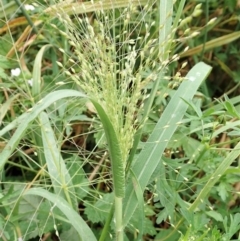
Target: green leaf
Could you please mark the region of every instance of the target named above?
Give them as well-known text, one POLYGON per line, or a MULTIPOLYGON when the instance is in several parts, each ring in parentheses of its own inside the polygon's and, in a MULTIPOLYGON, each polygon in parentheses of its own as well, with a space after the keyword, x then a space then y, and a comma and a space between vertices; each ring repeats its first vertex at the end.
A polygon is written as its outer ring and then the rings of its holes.
POLYGON ((235 147, 227 156, 221 163, 216 170, 208 179, 208 181, 199 194, 195 200, 191 205, 189 208, 189 210, 194 211, 206 196, 208 195, 212 188, 216 183, 229 167, 235 159, 239 156, 240 152, 240 141, 235 147))
POLYGON ((11 61, 6 57, 0 54, 0 68, 3 69, 10 69, 14 67, 13 62, 14 61, 11 61))
MULTIPOLYGON (((52 6, 45 10, 45 14, 46 13, 57 15, 55 14, 60 12, 56 9, 61 9, 66 13, 71 15, 72 14, 76 15, 77 14, 83 14, 98 11, 113 9, 125 8, 125 7, 129 6, 129 0, 114 0, 114 2, 111 1, 113 0, 105 0, 103 5, 100 1, 94 2, 95 1, 80 3, 68 3, 62 2, 55 4, 57 5, 52 6)), ((143 5, 148 3, 148 0, 131 0, 131 4, 132 6, 136 6, 143 5)))
POLYGON ((77 235, 77 231, 73 228, 68 229, 70 230, 64 231, 60 234, 60 240, 63 241, 70 241, 68 240, 75 241, 79 241, 79 239, 77 235))
POLYGON ((224 200, 224 203, 229 195, 229 191, 232 189, 228 188, 231 186, 229 184, 224 182, 220 182, 218 186, 216 188, 217 191, 223 202, 224 200))
POLYGON ((0 127, 2 122, 2 121, 10 107, 13 103, 12 103, 15 99, 19 97, 19 94, 17 94, 13 96, 8 99, 5 103, 0 106, 0 127))
POLYGON ((225 7, 228 7, 231 12, 234 12, 236 8, 237 4, 237 0, 225 0, 224 3, 225 7))
POLYGON ((41 69, 42 63, 42 61, 43 55, 45 51, 46 50, 52 46, 50 44, 46 44, 48 45, 43 46, 39 51, 35 59, 33 69, 33 80, 32 91, 32 95, 35 99, 36 96, 38 101, 41 93, 41 75, 42 67, 41 69))
POLYGON ((109 153, 111 161, 112 168, 112 172, 114 187, 115 196, 120 197, 124 197, 125 191, 125 174, 124 161, 122 158, 121 150, 117 135, 114 128, 105 111, 99 103, 92 99, 91 100, 92 102, 97 111, 103 126, 105 133, 108 145, 109 153))
POLYGON ((1 236, 1 240, 4 240, 3 237, 8 241, 11 240, 17 240, 17 236, 16 231, 12 223, 8 221, 6 221, 6 218, 0 214, 0 224, 1 236))
POLYGON ((77 199, 82 199, 88 195, 89 191, 89 181, 86 177, 86 173, 84 172, 82 163, 81 162, 78 158, 74 156, 74 158, 75 160, 71 162, 68 161, 66 165, 69 173, 72 179, 72 183, 75 189, 74 196, 75 194, 77 199))
POLYGON ((160 211, 162 212, 159 212, 156 216, 157 218, 156 223, 159 224, 163 221, 167 220, 168 216, 168 210, 165 208, 160 211))
MULTIPOLYGON (((36 211, 41 213, 40 205, 42 201, 42 198, 37 196, 24 196, 21 200, 19 204, 18 216, 17 214, 13 219, 17 220, 20 227, 21 231, 24 236, 26 240, 37 237, 41 232, 40 231, 38 225, 39 225, 39 221, 37 218, 36 211), (28 221, 31 220, 31 222, 28 221)), ((49 231, 51 230, 46 230, 44 229, 45 225, 40 228, 43 228, 45 232, 49 231)), ((49 211, 46 216, 49 214, 49 211)), ((46 223, 46 219, 44 220, 46 223)), ((53 228, 53 226, 50 227, 53 228)))
MULTIPOLYGON (((159 13, 157 16, 157 22, 158 26, 162 26, 158 31, 159 39, 158 43, 160 47, 159 50, 159 54, 161 57, 163 62, 168 60, 169 54, 169 50, 171 49, 172 41, 169 40, 170 34, 173 39, 173 33, 171 33, 172 20, 173 10, 173 0, 165 0, 163 1, 159 1, 159 13)), ((148 118, 155 98, 158 90, 160 81, 163 79, 165 72, 165 68, 161 68, 158 78, 154 82, 150 95, 144 107, 143 115, 142 119, 145 120, 148 118)), ((144 128, 140 127, 135 134, 132 148, 129 155, 126 169, 126 173, 128 173, 133 160, 136 153, 137 148, 141 138, 143 129, 144 128)), ((174 28, 176 28, 180 17, 181 9, 183 8, 185 0, 181 0, 177 14, 175 19, 174 28)))
POLYGON ((212 210, 213 211, 207 211, 206 214, 211 217, 215 219, 216 221, 223 222, 223 218, 221 214, 217 212, 212 210))
MULTIPOLYGON (((171 138, 188 107, 188 105, 183 101, 181 101, 181 98, 188 99, 186 100, 192 99, 198 88, 202 82, 207 76, 212 68, 202 62, 200 62, 191 69, 187 76, 187 80, 182 83, 171 100, 154 129, 148 140, 145 145, 135 162, 135 164, 132 168, 132 170, 135 174, 143 191, 148 183, 152 174, 157 167, 160 161, 168 142, 171 138)), ((130 219, 134 212, 138 204, 138 202, 133 186, 133 185, 130 181, 127 186, 126 193, 126 197, 124 200, 124 225, 126 225, 130 219)))
POLYGON ((73 185, 71 176, 70 176, 60 152, 60 147, 58 147, 56 139, 47 114, 44 112, 42 112, 39 117, 39 120, 41 128, 43 146, 43 150, 48 170, 53 186, 55 193, 56 194, 64 198, 73 208, 77 210, 78 206, 76 198, 74 194, 75 190, 73 185), (70 194, 73 193, 73 195, 70 194))
POLYGON ((192 108, 199 118, 203 117, 202 116, 202 112, 200 108, 198 107, 200 106, 195 105, 192 100, 185 100, 183 97, 182 100, 192 108))
POLYGON ((100 222, 105 223, 105 222, 107 219, 109 212, 109 207, 111 207, 113 200, 113 195, 111 194, 104 194, 97 202, 93 204, 87 203, 85 205, 86 207, 84 211, 88 218, 91 222, 96 223, 100 222))
POLYGON ((169 36, 173 35, 172 34, 172 23, 173 5, 173 0, 167 0, 163 1, 159 1, 160 6, 159 7, 159 22, 160 26, 164 26, 159 30, 159 54, 161 55, 162 61, 164 61, 168 60, 169 56, 169 51, 172 44, 172 41, 169 40, 169 36))
POLYGON ((230 215, 230 217, 231 223, 228 231, 231 237, 237 232, 239 232, 240 228, 240 213, 236 213, 234 216, 230 215))
POLYGON ((0 67, 0 78, 5 79, 7 79, 8 75, 5 73, 4 69, 0 67))
POLYGON ((96 241, 96 239, 93 233, 86 223, 77 212, 73 210, 65 200, 61 197, 55 194, 53 194, 41 188, 33 188, 28 190, 23 194, 26 195, 35 195, 40 196, 47 199, 54 204, 52 207, 57 206, 67 218, 71 224, 76 230, 82 241, 96 241))
POLYGON ((138 200, 139 207, 138 218, 138 223, 139 221, 138 228, 139 231, 138 236, 138 240, 141 240, 142 235, 143 237, 143 231, 145 226, 146 228, 146 224, 143 223, 145 218, 144 210, 144 206, 143 191, 142 192, 141 187, 135 175, 131 171, 133 185, 135 190, 136 195, 138 200))
POLYGON ((232 115, 232 116, 237 118, 240 119, 240 116, 233 104, 232 104, 227 96, 228 95, 224 95, 225 99, 225 103, 224 101, 223 104, 228 113, 232 115))
MULTIPOLYGON (((141 234, 142 235, 138 234, 138 239, 134 239, 137 240, 142 240, 140 241, 144 240, 142 239, 143 235, 147 235, 148 234, 152 236, 156 235, 157 232, 155 226, 154 228, 154 223, 147 217, 145 215, 141 221, 143 224, 142 231, 141 229, 141 234)), ((128 229, 131 230, 131 228, 133 232, 136 232, 136 228, 132 228, 134 227, 138 227, 139 223, 139 218, 141 218, 137 215, 134 215, 130 222, 130 226, 129 224, 128 229)), ((138 209, 135 211, 139 211, 138 209)), ((138 228, 137 231, 138 229, 140 233, 140 231, 138 228)))
POLYGON ((0 154, 0 170, 1 170, 13 151, 14 151, 25 132, 31 125, 30 125, 35 118, 45 109, 58 100, 61 99, 69 97, 75 97, 86 98, 86 95, 78 91, 72 90, 59 90, 51 93, 46 96, 41 100, 33 106, 33 108, 19 117, 17 118, 1 130, 0 131, 0 136, 2 136, 7 132, 12 129, 18 127, 11 138, 8 142, 7 144, 0 154))

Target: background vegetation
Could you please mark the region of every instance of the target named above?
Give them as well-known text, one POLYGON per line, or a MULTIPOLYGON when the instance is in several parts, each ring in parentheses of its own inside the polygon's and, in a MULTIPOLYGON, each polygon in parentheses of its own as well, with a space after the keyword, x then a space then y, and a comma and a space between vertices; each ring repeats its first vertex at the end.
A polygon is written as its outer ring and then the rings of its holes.
MULTIPOLYGON (((89 10, 79 7, 82 3, 45 1, 33 2, 29 0, 25 2, 1 0, 0 11, 0 167, 1 174, 0 205, 0 240, 49 240, 171 240, 240 240, 240 194, 239 139, 240 134, 239 93, 240 74, 239 70, 240 4, 239 0, 201 0, 189 1, 177 0, 173 7, 173 14, 168 17, 169 10, 164 12, 157 1, 135 1, 137 6, 150 4, 151 8, 135 7, 124 30, 127 14, 123 11, 125 1, 116 1, 114 7, 106 1, 97 9, 97 4, 89 10), (113 62, 117 65, 114 85, 117 91, 124 89, 117 81, 131 63, 130 53, 134 53, 133 45, 139 50, 144 49, 144 56, 136 55, 133 65, 134 72, 129 71, 128 75, 139 73, 139 81, 134 74, 130 82, 126 83, 124 95, 104 86, 107 70, 113 62), (89 82, 81 82, 88 74, 100 83, 96 88, 89 82), (113 53, 107 44, 110 36, 119 51, 113 53), (123 30, 129 31, 132 39, 140 39, 133 43, 123 35, 123 30), (85 38, 91 32, 91 25, 98 34, 85 38), (97 25, 102 22, 106 23, 106 15, 109 19, 108 25, 97 25), (102 36, 102 43, 93 41, 102 36), (98 15, 96 11, 103 8, 104 12, 98 15), (125 102, 118 106, 122 95, 125 102), (152 22, 163 23, 156 27, 152 22), (122 39, 116 41, 118 33, 122 39), (168 24, 173 21, 174 29, 168 24), (103 96, 105 90, 112 90, 103 96), (132 102, 135 109, 129 109, 132 102), (94 45, 98 54, 94 55, 94 45), (74 4, 75 11, 70 10, 74 4), (141 72, 139 65, 144 67, 141 72)), ((161 1, 168 8, 171 1, 161 1)))

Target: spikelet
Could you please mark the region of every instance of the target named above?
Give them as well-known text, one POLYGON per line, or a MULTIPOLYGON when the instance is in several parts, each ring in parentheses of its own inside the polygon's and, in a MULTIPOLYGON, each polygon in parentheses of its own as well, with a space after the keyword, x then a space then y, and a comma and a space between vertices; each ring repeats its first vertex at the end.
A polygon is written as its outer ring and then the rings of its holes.
MULTIPOLYGON (((137 114, 141 108, 139 103, 146 98, 146 91, 144 90, 149 83, 155 81, 158 77, 159 72, 166 67, 169 63, 178 59, 178 55, 169 60, 162 60, 159 50, 159 44, 158 35, 153 33, 158 30, 152 17, 156 10, 155 1, 148 1, 146 5, 141 5, 140 1, 132 0, 126 0, 124 8, 114 9, 114 1, 111 1, 112 5, 112 9, 105 10, 104 2, 99 1, 97 5, 92 1, 92 7, 97 6, 92 19, 87 15, 77 17, 77 25, 75 25, 68 15, 63 12, 59 12, 59 17, 66 26, 68 30, 67 35, 70 43, 74 46, 75 52, 79 61, 79 67, 80 71, 66 71, 67 75, 71 76, 84 92, 99 103, 100 103, 107 113, 113 125, 118 136, 122 151, 123 161, 126 161, 129 151, 132 146, 133 138, 137 125, 137 114)), ((168 45, 172 41, 170 33, 164 44, 168 45)))

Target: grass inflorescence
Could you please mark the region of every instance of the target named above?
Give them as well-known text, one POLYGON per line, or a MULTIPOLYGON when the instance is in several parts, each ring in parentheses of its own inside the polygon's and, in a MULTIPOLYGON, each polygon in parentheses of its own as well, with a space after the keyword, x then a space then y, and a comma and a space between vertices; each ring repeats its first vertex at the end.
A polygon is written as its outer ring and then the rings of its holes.
MULTIPOLYGON (((155 0, 115 0, 93 1, 39 3, 29 6, 19 3, 15 6, 2 4, 1 14, 0 39, 2 45, 0 62, 1 92, 0 99, 3 103, 0 108, 0 162, 2 187, 0 193, 1 210, 0 223, 0 240, 66 240, 70 237, 74 240, 219 240, 230 240, 238 236, 239 224, 237 183, 239 172, 236 160, 239 154, 238 133, 239 117, 237 106, 239 99, 226 96, 217 102, 210 103, 214 96, 204 81, 212 68, 199 60, 214 64, 204 52, 239 38, 238 32, 207 41, 208 31, 222 25, 216 13, 211 13, 214 3, 197 4, 189 1, 155 0), (230 213, 224 212, 226 205, 230 213), (190 57, 193 53, 202 55, 190 57)), ((223 69, 232 76, 229 70, 216 53, 223 69)))
POLYGON ((74 48, 79 62, 77 72, 73 69, 66 71, 66 74, 72 77, 79 87, 92 98, 100 103, 108 114, 116 132, 121 146, 122 158, 123 163, 126 163, 127 157, 133 141, 133 137, 138 125, 138 116, 147 95, 146 86, 157 79, 158 73, 165 67, 160 58, 158 51, 158 39, 150 38, 150 36, 155 24, 152 20, 151 16, 156 10, 150 2, 143 7, 139 6, 134 6, 130 0, 123 9, 103 11, 101 10, 95 11, 91 18, 83 16, 77 18, 77 25, 73 25, 70 17, 66 14, 60 17, 66 25, 70 42, 74 48))

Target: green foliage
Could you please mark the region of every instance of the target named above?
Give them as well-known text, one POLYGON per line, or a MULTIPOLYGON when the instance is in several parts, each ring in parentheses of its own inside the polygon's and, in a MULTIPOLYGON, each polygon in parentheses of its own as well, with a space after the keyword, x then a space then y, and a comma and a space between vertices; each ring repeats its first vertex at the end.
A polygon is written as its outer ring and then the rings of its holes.
POLYGON ((20 6, 4 0, 0 6, 0 167, 1 174, 0 201, 0 240, 6 241, 21 240, 31 241, 40 240, 93 240, 108 241, 112 240, 211 241, 232 241, 240 239, 239 190, 239 132, 240 117, 239 78, 239 47, 236 42, 239 38, 239 2, 234 0, 192 1, 146 0, 137 1, 107 0, 101 3, 97 1, 46 3, 40 0, 33 11, 27 10, 24 2, 20 6))
POLYGON ((112 201, 113 199, 113 195, 111 194, 105 194, 99 198, 95 203, 90 204, 86 204, 86 207, 84 212, 87 216, 89 220, 90 220, 94 223, 96 223, 100 222, 104 224, 106 222, 109 212, 109 207, 114 204, 113 203, 112 201))

